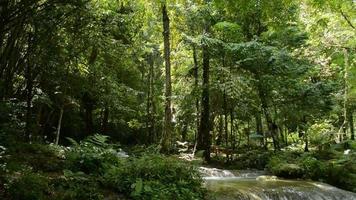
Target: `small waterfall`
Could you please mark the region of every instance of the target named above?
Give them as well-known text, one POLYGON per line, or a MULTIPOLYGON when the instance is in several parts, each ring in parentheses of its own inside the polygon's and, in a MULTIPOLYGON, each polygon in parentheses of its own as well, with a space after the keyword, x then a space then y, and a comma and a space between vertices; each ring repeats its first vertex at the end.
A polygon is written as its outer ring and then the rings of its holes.
POLYGON ((231 178, 236 176, 232 173, 232 172, 228 170, 224 170, 215 168, 211 168, 201 167, 200 166, 199 171, 203 174, 204 178, 212 179, 217 178, 229 177, 231 178))
POLYGON ((264 175, 263 171, 231 171, 213 168, 209 168, 201 167, 200 170, 204 177, 206 188, 211 192, 213 197, 217 200, 356 200, 356 194, 351 192, 345 191, 329 185, 322 183, 308 181, 294 180, 281 180, 274 176, 264 175))

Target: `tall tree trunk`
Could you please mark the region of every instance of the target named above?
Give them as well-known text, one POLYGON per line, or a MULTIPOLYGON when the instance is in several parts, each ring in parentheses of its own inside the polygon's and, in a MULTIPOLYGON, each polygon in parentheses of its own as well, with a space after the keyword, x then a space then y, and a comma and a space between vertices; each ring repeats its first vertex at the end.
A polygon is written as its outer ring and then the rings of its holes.
POLYGON ((85 104, 85 118, 86 130, 86 134, 90 135, 91 134, 93 133, 93 116, 92 118, 93 112, 93 106, 89 101, 86 106, 85 104))
POLYGON ((288 146, 288 129, 286 125, 284 125, 284 131, 285 135, 284 133, 285 137, 285 146, 288 146))
POLYGON ((264 146, 264 138, 262 130, 262 121, 261 114, 260 112, 256 112, 255 116, 256 126, 256 134, 263 136, 263 138, 261 140, 261 145, 264 146))
POLYGON ((224 88, 223 98, 223 102, 224 118, 224 123, 225 139, 225 145, 227 148, 228 144, 228 117, 227 102, 226 92, 224 88))
POLYGON ((93 116, 94 105, 94 101, 88 92, 86 92, 82 97, 83 106, 84 110, 84 115, 85 127, 86 135, 89 135, 93 133, 93 116))
POLYGON ((233 137, 234 127, 233 129, 234 125, 234 121, 233 110, 231 107, 230 112, 230 140, 232 149, 235 149, 235 141, 234 143, 235 138, 233 137))
POLYGON ((351 140, 355 140, 354 124, 353 121, 353 112, 349 112, 348 116, 349 116, 348 122, 349 120, 350 135, 351 140))
POLYGON ((306 130, 304 134, 305 145, 304 150, 305 152, 309 152, 309 140, 308 135, 306 130))
MULTIPOLYGON (((150 125, 151 119, 150 106, 151 108, 150 101, 150 95, 151 97, 150 90, 150 86, 151 88, 150 84, 149 84, 148 85, 147 91, 146 108, 146 122, 147 138, 147 142, 150 143, 152 142, 150 140, 151 136, 151 130, 150 125)), ((150 82, 150 74, 148 74, 148 83, 151 83, 150 82)))
POLYGON ((170 52, 170 29, 169 25, 170 21, 167 12, 166 4, 163 4, 162 7, 163 29, 164 45, 165 71, 165 113, 164 126, 162 142, 162 147, 161 151, 166 153, 170 151, 171 147, 172 127, 172 120, 171 99, 171 73, 170 52))
POLYGON ((154 124, 154 120, 152 120, 153 116, 153 108, 152 110, 153 102, 153 78, 154 80, 153 73, 154 64, 153 60, 153 56, 152 55, 149 59, 149 64, 148 79, 147 83, 148 81, 147 87, 148 85, 147 92, 147 108, 146 106, 147 117, 146 128, 148 132, 148 136, 147 141, 149 143, 153 143, 154 139, 153 133, 154 134, 153 130, 154 124))
POLYGON ((107 131, 108 126, 109 112, 109 107, 107 106, 105 106, 103 114, 101 129, 102 134, 105 134, 107 131))
POLYGON ((339 129, 338 134, 339 138, 339 142, 343 141, 343 137, 346 132, 347 118, 348 116, 347 111, 348 93, 348 64, 349 66, 348 59, 348 53, 347 49, 343 49, 344 57, 344 78, 343 76, 344 82, 344 86, 343 105, 343 120, 342 124, 339 129), (343 129, 343 133, 342 131, 343 129))
POLYGON ((223 135, 224 128, 223 119, 222 115, 219 115, 219 129, 216 141, 216 145, 219 145, 217 146, 221 145, 221 142, 223 135))
POLYGON ((182 130, 182 141, 186 141, 187 140, 188 128, 188 123, 186 122, 184 122, 182 130))
POLYGON ((256 125, 256 134, 262 135, 262 123, 261 116, 259 112, 258 111, 255 115, 256 125))
MULTIPOLYGON (((196 46, 194 44, 193 46, 193 52, 194 70, 194 86, 195 94, 198 90, 199 84, 199 76, 198 78, 199 72, 199 68, 197 54, 196 46)), ((199 131, 200 123, 200 109, 199 102, 199 98, 197 95, 195 103, 196 109, 196 126, 195 135, 194 140, 195 138, 195 144, 197 141, 197 135, 199 131)))
POLYGON ((64 111, 64 106, 63 105, 60 109, 60 112, 57 126, 56 137, 55 144, 58 145, 59 143, 60 135, 62 120, 63 115, 64 111))
POLYGON ((32 136, 31 132, 32 124, 32 108, 33 86, 33 82, 31 72, 32 74, 31 64, 27 62, 26 65, 26 70, 25 74, 26 82, 26 117, 25 136, 26 136, 28 141, 31 142, 31 138, 32 136))
POLYGON ((249 149, 251 148, 250 143, 250 120, 248 120, 247 123, 247 128, 245 129, 245 133, 247 140, 247 145, 249 149))
MULTIPOLYGON (((209 94, 209 78, 210 58, 207 44, 203 44, 202 54, 203 58, 203 80, 202 87, 203 85, 202 97, 202 101, 201 99, 202 104, 201 117, 199 133, 200 140, 198 140, 198 148, 204 150, 204 155, 205 161, 210 162, 210 147, 211 143, 210 132, 210 115, 209 94)), ((208 32, 208 25, 207 24, 204 31, 208 32)))
MULTIPOLYGON (((260 82, 258 84, 258 91, 261 102, 261 106, 263 111, 264 112, 268 128, 269 131, 273 141, 274 149, 276 151, 280 149, 278 141, 278 136, 277 134, 278 130, 277 130, 278 128, 274 122, 273 121, 270 113, 268 107, 268 105, 265 92, 264 91, 260 82)), ((260 81, 259 77, 258 80, 260 81)))

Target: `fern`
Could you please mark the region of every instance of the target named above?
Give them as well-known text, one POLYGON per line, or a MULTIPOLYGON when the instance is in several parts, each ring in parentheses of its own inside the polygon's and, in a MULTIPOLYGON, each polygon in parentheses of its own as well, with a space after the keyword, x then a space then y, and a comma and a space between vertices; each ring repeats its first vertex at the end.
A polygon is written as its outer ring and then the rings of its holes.
POLYGON ((66 139, 70 142, 72 146, 77 146, 80 144, 77 142, 73 139, 69 137, 66 137, 66 139))
POLYGON ((108 143, 107 142, 109 138, 109 136, 102 135, 98 134, 94 134, 96 135, 90 136, 84 140, 84 142, 92 144, 97 146, 104 147, 108 146, 108 143))

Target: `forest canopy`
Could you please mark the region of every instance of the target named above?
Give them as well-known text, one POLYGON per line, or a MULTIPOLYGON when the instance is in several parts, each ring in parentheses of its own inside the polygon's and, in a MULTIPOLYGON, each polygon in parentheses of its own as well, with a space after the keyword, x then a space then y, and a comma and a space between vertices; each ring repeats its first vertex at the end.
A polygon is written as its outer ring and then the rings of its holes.
POLYGON ((356 106, 356 41, 355 37, 356 16, 354 0, 182 0, 6 0, 0 2, 0 146, 9 147, 21 144, 52 144, 62 146, 69 146, 75 141, 83 141, 98 134, 110 137, 110 144, 118 144, 130 148, 140 146, 157 148, 159 152, 168 155, 180 153, 179 145, 185 142, 194 153, 202 153, 203 160, 209 163, 218 151, 225 153, 228 161, 229 154, 254 149, 262 149, 277 152, 290 148, 299 148, 306 152, 327 149, 336 144, 346 144, 355 140, 354 121, 356 106))

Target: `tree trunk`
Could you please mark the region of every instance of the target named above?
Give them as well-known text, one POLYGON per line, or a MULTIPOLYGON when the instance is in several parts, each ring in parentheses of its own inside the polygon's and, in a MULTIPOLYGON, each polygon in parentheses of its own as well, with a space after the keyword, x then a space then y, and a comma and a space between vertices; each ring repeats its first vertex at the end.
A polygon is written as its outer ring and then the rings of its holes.
POLYGON ((82 100, 84 108, 84 115, 85 127, 86 135, 89 135, 93 133, 93 116, 94 105, 94 101, 88 92, 87 92, 83 94, 82 100))
MULTIPOLYGON (((194 89, 196 93, 198 91, 199 83, 199 78, 198 76, 199 72, 199 68, 197 55, 197 51, 195 45, 193 45, 193 52, 194 70, 194 89)), ((200 113, 199 98, 197 95, 195 104, 196 108, 196 126, 195 135, 194 140, 195 138, 195 143, 197 143, 197 135, 199 131, 200 123, 199 124, 200 117, 200 113)))
POLYGON ((262 120, 260 112, 258 112, 255 114, 256 128, 256 134, 263 136, 263 138, 261 140, 261 145, 264 146, 264 138, 263 134, 264 135, 262 131, 262 120))
POLYGON ((62 106, 60 110, 60 113, 57 126, 56 137, 55 144, 58 145, 59 143, 60 133, 61 129, 62 119, 64 111, 64 106, 62 106))
POLYGON ((147 117, 146 128, 148 132, 148 135, 147 142, 151 144, 152 143, 154 142, 154 134, 153 130, 154 126, 154 122, 153 117, 154 119, 153 112, 153 90, 154 84, 153 86, 154 72, 154 66, 153 57, 152 55, 149 59, 149 66, 148 77, 147 100, 147 105, 146 109, 147 113, 147 117))
POLYGON ((288 129, 286 125, 284 126, 285 138, 285 145, 288 146, 288 129))
POLYGON ((187 140, 188 128, 188 124, 186 122, 183 124, 182 133, 182 141, 186 141, 187 140))
POLYGON ((344 75, 343 77, 344 81, 344 85, 343 104, 343 120, 342 124, 339 129, 338 134, 339 138, 339 142, 342 142, 344 134, 346 134, 347 116, 348 115, 347 112, 348 94, 348 64, 349 66, 348 59, 348 53, 347 49, 343 49, 344 57, 344 66, 345 64, 344 71, 344 75), (343 129, 343 133, 342 131, 343 129))
MULTIPOLYGON (((273 142, 275 152, 276 151, 280 149, 278 141, 278 137, 277 132, 278 127, 276 125, 273 121, 270 113, 268 107, 267 98, 266 100, 266 95, 262 87, 260 82, 258 84, 258 91, 261 102, 261 106, 263 111, 264 112, 268 128, 269 131, 271 135, 273 142)), ((259 82, 261 80, 258 78, 259 82)))
POLYGON ((350 131, 350 136, 351 140, 355 140, 354 124, 353 121, 353 112, 349 112, 349 121, 348 119, 349 123, 350 131))
POLYGON ((235 149, 234 142, 233 131, 235 130, 233 129, 234 123, 233 110, 231 107, 230 112, 230 140, 232 149, 235 149))
POLYGON ((224 90, 223 98, 223 102, 224 118, 224 123, 225 139, 225 145, 227 148, 228 144, 228 118, 227 103, 226 91, 224 90))
POLYGON ((107 131, 108 126, 109 112, 109 107, 107 106, 105 106, 103 115, 102 122, 101 130, 102 134, 105 134, 107 131))
MULTIPOLYGON (((202 98, 201 103, 202 101, 201 119, 199 133, 200 140, 198 140, 198 148, 204 150, 204 155, 205 161, 210 162, 210 147, 211 143, 210 132, 210 115, 209 94, 209 74, 210 62, 210 58, 208 50, 208 46, 205 44, 203 44, 202 55, 203 53, 203 84, 202 82, 203 89, 202 94, 202 98)), ((205 29, 207 33, 208 31, 208 25, 206 25, 205 29)))
POLYGON ((93 132, 93 121, 92 117, 93 109, 93 105, 90 103, 88 103, 85 108, 85 116, 86 130, 86 134, 91 135, 93 132))
POLYGON ((28 141, 31 142, 31 138, 32 136, 31 132, 32 118, 32 108, 33 86, 33 82, 31 72, 32 74, 31 65, 28 63, 26 63, 26 75, 25 73, 26 81, 26 121, 25 132, 25 136, 26 136, 28 141))
POLYGON ((168 153, 170 151, 171 147, 172 121, 171 98, 171 73, 170 52, 170 31, 169 22, 170 24, 169 18, 167 12, 166 4, 162 4, 162 9, 163 27, 164 47, 165 69, 165 113, 164 126, 162 142, 162 147, 161 151, 164 152, 168 153))
POLYGON ((219 131, 217 136, 216 143, 217 146, 221 145, 221 141, 223 136, 223 130, 224 128, 223 119, 222 115, 219 115, 219 131))
POLYGON ((307 131, 305 131, 304 134, 305 146, 304 150, 305 152, 309 152, 309 141, 307 131))

